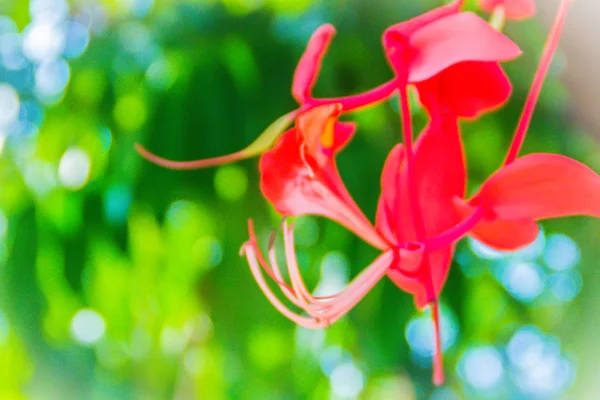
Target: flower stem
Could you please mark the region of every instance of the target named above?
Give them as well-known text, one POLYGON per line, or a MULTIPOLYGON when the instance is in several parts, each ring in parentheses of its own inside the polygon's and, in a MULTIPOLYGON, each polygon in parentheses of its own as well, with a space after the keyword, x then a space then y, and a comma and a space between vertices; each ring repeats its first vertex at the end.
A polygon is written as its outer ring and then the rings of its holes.
MULTIPOLYGON (((401 112, 404 141, 406 153, 406 163, 408 187, 408 194, 412 219, 417 240, 422 243, 426 238, 426 233, 418 196, 418 190, 415 172, 415 156, 413 148, 413 136, 408 97, 408 85, 404 84, 399 88, 401 112)), ((432 321, 434 326, 435 336, 435 351, 433 371, 433 381, 435 385, 441 385, 444 381, 443 358, 440 335, 438 303, 439 305, 439 300, 436 293, 426 248, 423 258, 423 283, 428 296, 431 300, 432 314, 432 321)))
POLYGON ((524 141, 545 78, 549 69, 552 59, 557 49, 559 40, 561 35, 569 6, 572 0, 561 0, 558 12, 552 27, 533 81, 511 144, 506 158, 503 165, 508 165, 516 159, 524 141))
POLYGON ((373 105, 386 100, 391 96, 398 86, 398 78, 393 78, 393 79, 365 92, 359 94, 336 98, 330 98, 312 99, 300 108, 303 110, 307 110, 320 105, 336 103, 340 103, 344 112, 356 111, 361 108, 373 105))
POLYGON ((417 241, 422 242, 425 238, 426 234, 424 225, 418 200, 418 190, 415 173, 415 158, 413 146, 413 134, 409 102, 408 99, 408 87, 405 83, 399 89, 402 124, 404 143, 406 154, 406 163, 408 187, 408 194, 412 219, 416 235, 417 241))
POLYGON ((441 336, 440 323, 439 302, 437 301, 431 304, 431 310, 435 336, 435 349, 433 367, 433 381, 434 385, 439 386, 443 384, 445 379, 444 373, 443 362, 443 356, 441 336))
POLYGON ((471 215, 452 228, 437 236, 427 239, 425 245, 428 251, 434 251, 438 249, 446 247, 465 236, 470 230, 474 228, 485 215, 485 211, 483 207, 478 207, 471 215))

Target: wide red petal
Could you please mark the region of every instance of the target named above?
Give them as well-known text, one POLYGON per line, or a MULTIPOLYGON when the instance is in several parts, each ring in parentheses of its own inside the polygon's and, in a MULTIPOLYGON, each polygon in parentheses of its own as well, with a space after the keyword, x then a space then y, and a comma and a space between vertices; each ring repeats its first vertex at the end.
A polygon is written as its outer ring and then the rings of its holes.
POLYGON ((333 162, 325 166, 319 166, 309 153, 304 151, 305 147, 301 137, 294 129, 285 133, 278 141, 273 149, 263 154, 259 160, 260 180, 260 186, 264 196, 275 208, 278 212, 284 215, 294 216, 311 214, 323 216, 332 219, 345 226, 369 243, 378 248, 383 249, 389 247, 386 241, 380 236, 349 195, 333 162))
POLYGON ((494 62, 464 62, 452 66, 433 77, 416 85, 422 103, 428 109, 440 107, 448 110, 458 117, 475 118, 484 113, 498 108, 507 101, 512 91, 512 87, 508 78, 498 63, 494 62))
POLYGON ((540 153, 527 155, 502 168, 492 175, 482 186, 480 190, 470 201, 471 205, 481 205, 489 208, 498 218, 506 220, 535 220, 574 215, 588 215, 600 217, 600 175, 582 163, 561 155, 540 153))
POLYGON ((334 26, 330 24, 324 24, 315 31, 308 42, 307 47, 296 68, 293 79, 292 90, 293 97, 300 103, 302 103, 306 100, 311 98, 311 92, 319 73, 324 56, 331 41, 336 32, 334 26))
POLYGON ((435 21, 419 29, 410 36, 410 45, 416 50, 416 54, 410 67, 408 80, 412 83, 420 82, 430 78, 451 66, 462 62, 473 61, 494 62, 511 60, 522 54, 518 46, 507 37, 494 29, 485 21, 473 13, 467 12, 460 12, 435 21))
MULTIPOLYGON (((517 250, 530 244, 537 238, 539 231, 539 225, 533 220, 506 220, 494 218, 490 219, 483 218, 469 234, 474 238, 490 247, 500 251, 512 251, 517 250)), ((455 204, 459 212, 463 218, 467 218, 472 213, 474 208, 461 199, 456 199, 455 204)))
POLYGON ((489 13, 493 12, 496 7, 502 5, 504 8, 505 15, 507 19, 516 20, 521 20, 533 17, 536 13, 536 6, 534 0, 479 0, 479 2, 481 9, 489 13))

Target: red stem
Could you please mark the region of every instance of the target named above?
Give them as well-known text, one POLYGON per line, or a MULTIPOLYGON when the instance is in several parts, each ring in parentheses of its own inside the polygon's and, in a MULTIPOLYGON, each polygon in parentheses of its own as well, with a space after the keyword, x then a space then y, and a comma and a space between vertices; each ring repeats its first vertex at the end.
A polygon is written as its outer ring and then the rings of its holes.
POLYGON ((463 237, 478 224, 485 214, 485 211, 483 207, 478 207, 471 215, 452 228, 437 236, 427 239, 425 243, 426 249, 429 251, 434 251, 438 249, 450 246, 450 245, 463 237))
POLYGON ((431 310, 434 327, 435 335, 435 350, 433 368, 433 381, 434 385, 439 386, 443 384, 445 379, 443 365, 443 357, 441 336, 440 323, 439 302, 435 301, 431 306, 431 310))
POLYGON ((514 137, 505 160, 504 165, 508 165, 516 159, 524 141, 537 102, 546 76, 557 48, 566 17, 569 4, 572 0, 562 0, 547 41, 528 95, 518 124, 515 132, 514 137))
POLYGON ((320 105, 336 103, 341 103, 344 112, 354 111, 364 107, 373 105, 377 103, 388 99, 393 93, 398 86, 398 78, 394 78, 389 81, 382 84, 368 91, 355 95, 336 98, 330 98, 312 99, 302 106, 301 110, 307 110, 320 105))
MULTIPOLYGON (((426 232, 418 198, 417 185, 414 167, 415 161, 413 146, 413 136, 409 102, 408 99, 408 86, 405 82, 399 89, 402 124, 406 154, 407 182, 408 180, 408 194, 412 218, 417 239, 421 243, 425 242, 426 232)), ((435 338, 435 353, 433 363, 433 381, 435 385, 440 385, 444 382, 443 358, 439 325, 439 320, 438 301, 434 286, 427 254, 427 247, 424 255, 422 267, 424 268, 423 274, 424 284, 430 298, 434 299, 431 304, 432 310, 432 321, 434 326, 435 338)))

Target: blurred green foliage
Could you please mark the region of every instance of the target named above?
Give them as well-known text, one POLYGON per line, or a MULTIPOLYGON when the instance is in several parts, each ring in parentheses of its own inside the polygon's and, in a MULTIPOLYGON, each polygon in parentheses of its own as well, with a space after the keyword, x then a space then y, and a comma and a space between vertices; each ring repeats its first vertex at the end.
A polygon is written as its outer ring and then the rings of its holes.
MULTIPOLYGON (((237 252, 248 236, 246 221, 254 218, 264 242, 281 221, 261 197, 258 189, 256 159, 209 170, 175 172, 150 165, 133 151, 134 142, 141 142, 161 156, 182 160, 225 154, 246 146, 274 119, 295 107, 289 91, 294 66, 312 30, 323 22, 333 22, 340 31, 326 59, 316 93, 325 96, 348 94, 367 89, 391 77, 378 38, 384 27, 433 7, 437 2, 266 0, 180 1, 116 0, 73 2, 61 18, 80 22, 91 37, 80 56, 66 57, 69 68, 65 85, 50 96, 40 94, 39 61, 17 68, 2 65, 0 79, 13 86, 22 81, 20 100, 42 105, 40 119, 31 112, 23 117, 37 129, 20 131, 2 139, 0 149, 0 399, 303 399, 346 398, 335 385, 342 372, 363 385, 355 395, 367 399, 428 398, 433 391, 427 362, 419 361, 405 338, 406 323, 418 314, 408 296, 384 280, 346 317, 323 333, 294 327, 265 300, 237 252), (351 367, 332 371, 337 364, 351 367)), ((590 315, 600 292, 593 275, 599 224, 595 221, 568 219, 545 224, 546 233, 563 232, 580 244, 586 293, 572 302, 518 301, 493 275, 494 262, 475 256, 468 245, 462 244, 442 299, 458 333, 447 353, 448 384, 435 399, 479 398, 460 369, 459 358, 476 345, 504 346, 520 325, 536 324, 543 331, 560 335, 566 352, 579 356, 590 341, 587 332, 576 333, 576 325, 590 315)), ((513 98, 504 109, 463 126, 473 189, 502 161, 544 39, 535 21, 509 25, 507 32, 525 49, 524 57, 505 66, 515 85, 513 98)), ((385 156, 401 135, 395 101, 356 114, 360 133, 338 160, 349 189, 368 215, 373 216, 379 191, 379 175, 385 156)), ((335 223, 313 218, 301 218, 296 229, 301 267, 310 284, 321 283, 323 266, 334 264, 344 280, 356 275, 377 253, 335 223)), ((557 79, 559 63, 546 85, 524 151, 561 152, 598 167, 598 145, 576 131, 566 117, 567 96, 557 79)), ((31 2, 11 0, 0 5, 0 13, 15 21, 18 35, 4 38, 22 42, 34 24, 31 2)), ((424 115, 416 111, 417 125, 425 124, 424 115)), ((55 11, 67 3, 48 1, 55 11)), ((585 354, 579 369, 585 377, 585 354)))

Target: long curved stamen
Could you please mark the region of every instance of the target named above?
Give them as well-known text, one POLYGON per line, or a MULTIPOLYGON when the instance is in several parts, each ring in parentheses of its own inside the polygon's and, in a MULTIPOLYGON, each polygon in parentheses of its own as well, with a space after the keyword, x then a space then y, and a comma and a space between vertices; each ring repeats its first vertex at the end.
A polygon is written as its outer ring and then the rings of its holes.
POLYGON ((564 25, 569 5, 574 0, 561 0, 561 2, 554 23, 552 27, 527 98, 523 110, 504 164, 507 165, 511 163, 516 159, 521 148, 531 121, 534 110, 542 88, 544 80, 551 64, 552 59, 557 49, 559 41, 564 25))
POLYGON ((274 294, 265 281, 257 261, 256 254, 252 246, 246 245, 243 248, 245 254, 252 273, 257 283, 267 298, 276 309, 283 315, 292 321, 307 328, 318 329, 322 328, 326 326, 323 322, 317 321, 315 319, 302 316, 295 313, 287 308, 274 294))
POLYGON ((439 235, 426 240, 425 245, 428 251, 432 251, 449 246, 463 237, 477 225, 485 215, 485 209, 479 205, 471 215, 452 228, 439 235))
POLYGON ((303 307, 308 314, 320 319, 326 319, 330 324, 342 316, 367 294, 366 293, 384 276, 392 260, 387 260, 392 254, 385 257, 381 256, 373 264, 358 275, 351 284, 338 295, 325 297, 314 297, 308 292, 300 274, 294 248, 294 243, 292 227, 284 225, 284 243, 289 272, 293 287, 296 292, 301 294, 308 303, 303 307))
POLYGON ((273 257, 271 258, 271 252, 274 252, 274 248, 270 247, 269 254, 271 259, 270 260, 273 268, 269 266, 258 246, 253 226, 252 220, 249 220, 248 225, 250 240, 242 247, 242 251, 248 245, 252 247, 255 255, 259 264, 278 285, 286 297, 294 304, 299 307, 301 307, 294 292, 285 281, 276 262, 273 257))

